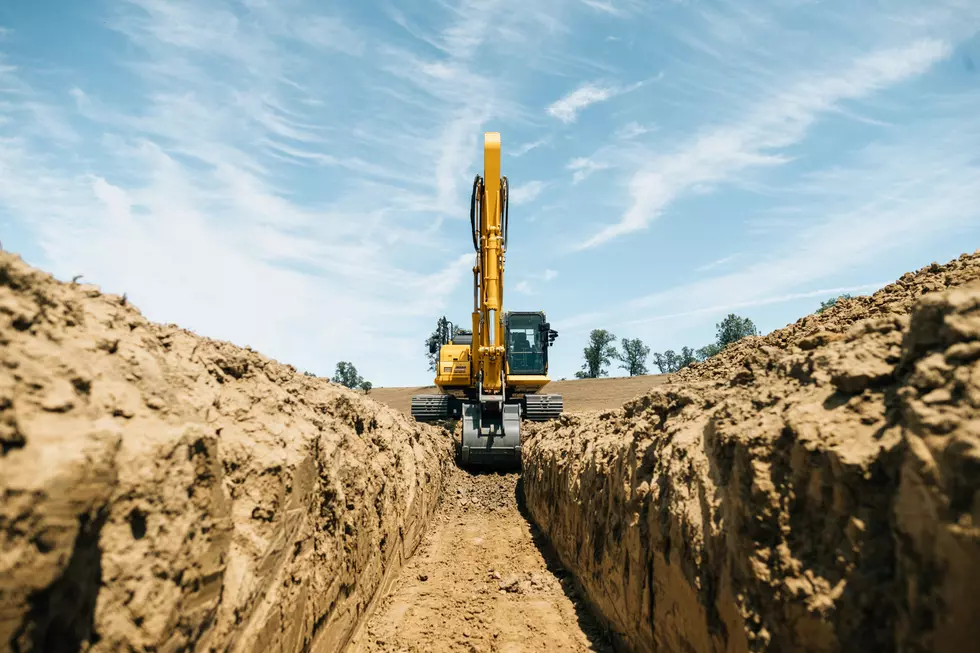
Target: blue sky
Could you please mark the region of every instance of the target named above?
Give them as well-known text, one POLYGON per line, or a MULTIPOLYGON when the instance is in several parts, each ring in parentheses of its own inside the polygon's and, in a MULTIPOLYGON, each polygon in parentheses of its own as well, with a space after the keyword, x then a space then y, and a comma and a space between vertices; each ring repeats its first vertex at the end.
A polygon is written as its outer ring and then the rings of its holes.
POLYGON ((839 292, 868 293, 912 269, 980 248, 980 3, 970 0, 852 2, 808 0, 698 2, 694 0, 475 0, 352 2, 297 0, 38 0, 0 3, 0 239, 5 247, 64 280, 78 274, 112 292, 125 293, 150 318, 251 347, 303 369, 329 376, 338 360, 350 360, 377 386, 428 384, 423 342, 439 314, 467 324, 472 300, 468 199, 473 175, 480 171, 482 132, 500 130, 512 197, 505 305, 511 310, 545 310, 560 335, 552 354, 552 378, 573 376, 592 327, 643 340, 655 351, 710 343, 716 322, 730 311, 752 318, 763 332, 787 325, 839 292))

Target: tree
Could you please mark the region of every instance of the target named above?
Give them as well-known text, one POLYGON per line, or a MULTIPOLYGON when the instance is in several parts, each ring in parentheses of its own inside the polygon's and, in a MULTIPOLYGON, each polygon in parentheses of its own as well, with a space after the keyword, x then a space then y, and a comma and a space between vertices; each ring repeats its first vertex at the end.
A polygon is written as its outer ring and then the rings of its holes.
POLYGON ((854 298, 849 294, 845 293, 820 303, 820 308, 815 312, 819 314, 823 312, 836 304, 839 300, 844 299, 849 299, 854 298))
POLYGON ((672 350, 668 350, 662 353, 658 352, 654 353, 654 362, 661 374, 668 374, 677 371, 678 367, 678 355, 672 350))
POLYGON ((426 355, 429 365, 428 369, 435 372, 438 361, 438 350, 439 346, 459 334, 463 329, 454 325, 450 334, 450 324, 445 315, 438 319, 436 328, 425 341, 426 355), (434 345, 435 351, 431 351, 434 345))
POLYGON ((364 394, 369 394, 373 386, 371 382, 366 380, 362 380, 358 387, 366 393, 364 394))
POLYGON ((717 344, 721 350, 728 345, 738 341, 747 336, 753 336, 759 334, 753 322, 747 318, 743 318, 731 313, 721 322, 716 324, 717 332, 717 344))
POLYGON ((360 386, 365 381, 358 373, 355 366, 351 363, 346 361, 342 361, 337 363, 335 374, 331 380, 348 388, 354 389, 360 386))
POLYGON ((650 351, 649 347, 645 346, 640 339, 631 339, 625 338, 621 340, 622 350, 621 363, 620 367, 626 370, 630 376, 642 375, 647 374, 647 369, 645 363, 650 351))
POLYGON ((717 341, 695 350, 684 345, 679 354, 670 349, 662 353, 654 353, 654 362, 662 374, 674 373, 696 362, 702 362, 716 355, 728 345, 736 342, 746 336, 759 334, 756 327, 750 319, 741 317, 731 313, 721 322, 716 324, 717 334, 717 341))
POLYGON ((704 361, 719 353, 723 348, 716 343, 712 343, 696 350, 695 355, 696 359, 700 362, 704 361))
POLYGON ((679 370, 697 361, 695 350, 687 346, 683 346, 679 358, 679 370))
POLYGON ((437 325, 435 329, 426 340, 425 344, 427 357, 429 365, 428 369, 435 372, 438 360, 438 347, 448 339, 449 329, 449 323, 446 316, 441 316, 437 321, 437 325), (435 348, 434 352, 431 350, 435 348))
POLYGON ((585 360, 581 371, 576 372, 576 378, 597 378, 601 376, 607 376, 608 372, 604 368, 614 359, 620 359, 619 353, 611 343, 615 341, 616 336, 604 329, 595 329, 590 334, 589 345, 585 347, 583 351, 585 360))
POLYGON ((697 361, 697 354, 691 347, 684 346, 679 354, 672 350, 668 350, 662 353, 654 353, 654 361, 661 374, 667 374, 676 372, 697 361))

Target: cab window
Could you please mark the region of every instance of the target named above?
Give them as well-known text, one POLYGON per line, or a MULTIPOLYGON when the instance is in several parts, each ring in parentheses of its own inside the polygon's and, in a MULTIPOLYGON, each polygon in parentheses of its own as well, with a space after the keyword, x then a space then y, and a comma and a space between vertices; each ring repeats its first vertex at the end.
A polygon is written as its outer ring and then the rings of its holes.
POLYGON ((539 329, 542 319, 540 315, 510 315, 507 339, 508 349, 507 356, 510 374, 522 374, 527 375, 544 373, 544 345, 542 335, 539 329))

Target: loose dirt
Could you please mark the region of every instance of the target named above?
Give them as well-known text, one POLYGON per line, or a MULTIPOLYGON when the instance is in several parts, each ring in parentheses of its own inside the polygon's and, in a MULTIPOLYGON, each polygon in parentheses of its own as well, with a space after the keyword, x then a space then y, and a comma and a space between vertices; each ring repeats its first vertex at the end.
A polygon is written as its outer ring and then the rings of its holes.
MULTIPOLYGON (((544 392, 562 394, 565 412, 574 414, 588 411, 621 407, 627 401, 644 394, 653 388, 666 382, 670 375, 643 375, 632 377, 617 377, 593 379, 580 379, 560 381, 553 381, 545 387, 544 392)), ((411 399, 413 395, 438 392, 436 386, 422 386, 420 387, 405 387, 379 388, 372 390, 371 397, 410 416, 411 399)))
POLYGON ((454 468, 448 476, 442 504, 417 556, 404 568, 387 599, 353 641, 351 650, 359 653, 432 652, 613 651, 575 590, 573 578, 556 560, 544 539, 522 510, 519 473, 472 473, 454 468))

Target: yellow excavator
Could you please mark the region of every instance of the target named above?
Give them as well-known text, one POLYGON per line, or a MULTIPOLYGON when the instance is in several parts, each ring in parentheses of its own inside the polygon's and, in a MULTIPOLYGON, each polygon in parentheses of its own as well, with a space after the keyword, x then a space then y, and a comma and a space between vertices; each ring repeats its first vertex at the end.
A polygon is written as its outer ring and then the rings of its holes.
POLYGON ((547 321, 544 312, 503 312, 504 262, 508 239, 509 211, 507 178, 501 176, 501 142, 499 132, 486 132, 484 136, 484 174, 474 178, 470 208, 470 224, 476 257, 474 272, 474 305, 471 331, 461 330, 450 324, 445 342, 430 344, 430 354, 438 353, 435 382, 440 393, 413 396, 411 413, 417 421, 462 420, 462 439, 458 446, 463 465, 495 465, 521 464, 521 420, 545 421, 559 417, 564 410, 561 394, 541 394, 541 389, 548 384, 548 350, 558 335, 547 321))

